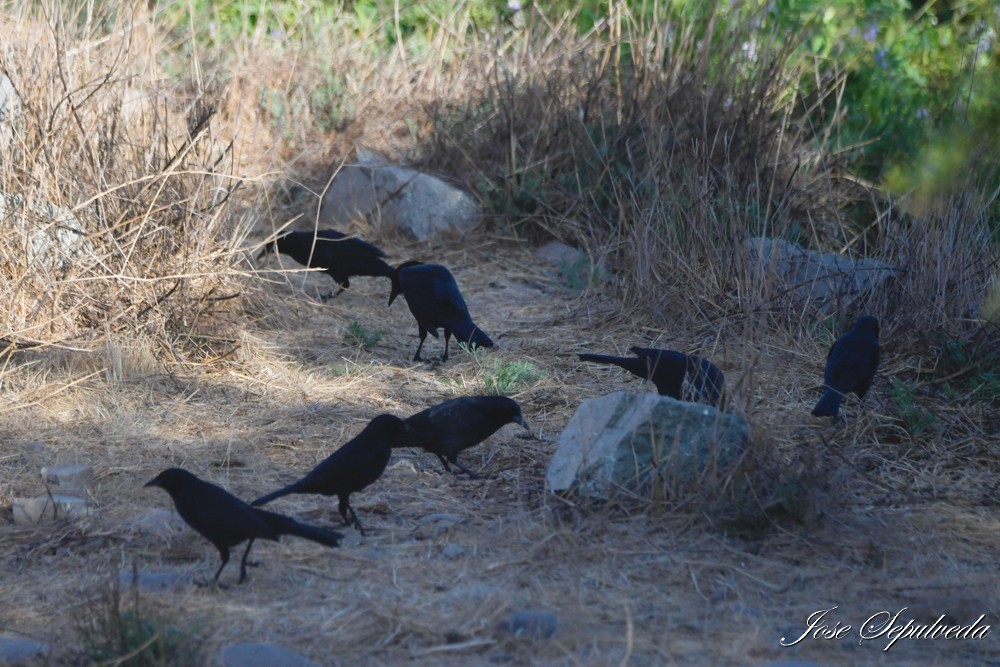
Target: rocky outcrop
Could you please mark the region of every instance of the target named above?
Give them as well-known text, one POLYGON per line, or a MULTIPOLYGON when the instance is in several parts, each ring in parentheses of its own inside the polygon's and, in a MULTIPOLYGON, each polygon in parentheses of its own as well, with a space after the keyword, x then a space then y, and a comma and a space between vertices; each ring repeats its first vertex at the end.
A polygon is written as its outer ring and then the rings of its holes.
POLYGON ((478 204, 470 195, 434 177, 414 170, 382 163, 369 156, 365 156, 362 163, 342 166, 323 198, 319 215, 320 223, 326 226, 343 227, 360 219, 367 220, 376 226, 393 229, 420 242, 440 234, 461 234, 469 231, 478 225, 481 213, 478 204))

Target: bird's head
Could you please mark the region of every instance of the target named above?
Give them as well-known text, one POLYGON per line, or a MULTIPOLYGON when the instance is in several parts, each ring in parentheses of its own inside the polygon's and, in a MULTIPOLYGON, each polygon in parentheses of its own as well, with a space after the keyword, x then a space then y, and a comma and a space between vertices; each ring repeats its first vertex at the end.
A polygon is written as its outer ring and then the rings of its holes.
POLYGON ((530 428, 523 416, 520 405, 515 401, 507 397, 499 397, 498 399, 503 405, 502 411, 507 415, 507 423, 517 423, 530 432, 530 428))
POLYGON ((878 337, 879 333, 879 324, 877 319, 872 316, 862 316, 857 319, 854 327, 860 331, 868 332, 878 337))
POLYGON ((394 415, 386 413, 377 416, 371 420, 364 430, 375 433, 380 438, 388 442, 391 447, 396 447, 398 442, 409 428, 402 419, 394 415))
POLYGON ((194 477, 191 473, 179 468, 168 468, 144 485, 144 487, 159 487, 171 494, 179 487, 183 480, 194 477))
POLYGON ((402 263, 396 269, 394 273, 391 277, 392 285, 390 295, 388 302, 388 306, 391 306, 396 297, 402 293, 400 274, 405 268, 412 266, 421 264, 422 262, 414 260, 410 260, 402 263))

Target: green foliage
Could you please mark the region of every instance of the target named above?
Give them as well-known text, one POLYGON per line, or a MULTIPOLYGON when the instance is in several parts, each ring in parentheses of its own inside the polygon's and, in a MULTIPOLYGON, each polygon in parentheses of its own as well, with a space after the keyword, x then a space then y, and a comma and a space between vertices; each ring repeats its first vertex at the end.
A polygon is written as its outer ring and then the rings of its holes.
MULTIPOLYGON (((884 176, 884 184, 894 193, 954 193, 970 167, 996 159, 1000 151, 1000 92, 995 4, 982 0, 959 3, 912 2, 908 0, 833 0, 821 4, 805 0, 778 0, 769 11, 767 20, 783 27, 807 25, 810 35, 801 55, 816 60, 815 81, 844 76, 843 97, 825 100, 831 122, 836 104, 845 115, 840 123, 839 146, 855 147, 854 168, 867 178, 878 179, 884 176)), ((808 77, 801 82, 807 93, 812 85, 808 77)))
POLYGON ((275 0, 268 2, 257 0, 192 0, 188 2, 161 2, 158 11, 160 20, 181 34, 193 31, 196 41, 200 47, 230 47, 252 33, 260 33, 276 44, 290 38, 301 40, 303 33, 310 33, 335 20, 339 11, 336 3, 329 3, 322 0, 275 0))
POLYGON ((972 381, 976 397, 981 400, 990 402, 995 401, 1000 397, 1000 372, 985 372, 975 375, 972 381))
POLYGON ((919 404, 915 396, 915 387, 894 377, 891 384, 890 394, 894 402, 905 429, 915 438, 937 422, 937 417, 927 409, 919 404))
POLYGON ((195 666, 201 664, 197 654, 201 639, 182 629, 167 617, 150 612, 147 605, 141 603, 135 587, 126 603, 116 581, 91 605, 89 613, 83 615, 76 629, 86 653, 86 663, 113 664, 128 667, 176 667, 195 666))
POLYGON ((942 348, 936 360, 935 368, 937 376, 955 379, 956 384, 950 382, 943 387, 949 399, 957 399, 964 395, 988 402, 1000 397, 1000 362, 996 353, 978 346, 967 344, 960 340, 950 340, 942 348))
POLYGON ((345 334, 345 338, 349 341, 364 348, 366 351, 370 351, 376 345, 380 342, 385 333, 384 329, 376 329, 370 330, 355 320, 347 325, 345 334))
POLYGON ((489 357, 487 351, 481 348, 470 349, 462 342, 461 347, 471 353, 479 369, 479 380, 485 393, 489 395, 511 396, 518 388, 529 386, 542 379, 546 374, 530 361, 508 361, 495 356, 489 357))

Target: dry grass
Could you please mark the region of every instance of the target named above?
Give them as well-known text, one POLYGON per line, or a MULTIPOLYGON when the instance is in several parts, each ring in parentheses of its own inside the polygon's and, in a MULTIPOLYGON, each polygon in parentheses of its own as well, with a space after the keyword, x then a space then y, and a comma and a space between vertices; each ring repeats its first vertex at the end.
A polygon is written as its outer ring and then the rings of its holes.
MULTIPOLYGON (((996 610, 997 398, 989 393, 997 337, 977 316, 997 260, 983 201, 970 194, 926 221, 885 213, 863 234, 865 247, 905 268, 895 286, 866 304, 883 322, 884 362, 865 408, 849 398, 842 421, 831 426, 810 417, 829 344, 851 314, 831 323, 786 307, 770 284, 751 281, 742 251, 750 198, 778 202, 771 231, 788 232, 793 210, 815 215, 817 245, 843 196, 825 163, 802 151, 807 136, 783 113, 781 54, 762 54, 759 74, 693 97, 701 49, 739 49, 740 42, 702 45, 681 29, 665 72, 630 81, 615 75, 617 48, 605 33, 578 38, 556 23, 535 42, 513 42, 505 52, 444 24, 425 59, 370 52, 364 37, 336 22, 302 41, 328 45, 313 56, 249 31, 227 54, 205 53, 183 85, 165 84, 184 32, 136 9, 99 40, 86 20, 40 19, 24 9, 0 14, 7 35, 0 64, 24 99, 24 131, 0 158, 0 190, 73 210, 88 246, 70 261, 26 261, 38 218, 19 214, 0 244, 0 291, 8 317, 0 377, 0 498, 40 494, 39 468, 54 462, 86 461, 95 467, 95 517, 33 529, 6 524, 0 536, 0 629, 51 641, 54 665, 82 661, 74 626, 111 577, 131 568, 212 574, 215 550, 188 530, 160 537, 131 526, 133 517, 168 500, 140 486, 165 466, 180 465, 247 498, 286 482, 315 464, 381 411, 404 415, 481 386, 483 365, 460 351, 445 365, 414 365, 415 326, 405 306, 386 309, 387 284, 367 278, 325 305, 312 298, 330 287, 326 276, 244 262, 242 249, 304 211, 303 227, 314 225, 315 199, 295 193, 321 191, 331 169, 361 144, 445 170, 455 177, 491 173, 488 158, 506 163, 512 189, 533 165, 580 163, 579 177, 600 170, 569 121, 586 98, 587 131, 627 157, 635 182, 595 179, 591 187, 530 218, 529 225, 583 241, 609 281, 577 293, 510 237, 428 247, 380 237, 395 261, 423 256, 453 269, 476 321, 501 345, 490 357, 535 363, 546 375, 517 394, 535 438, 509 427, 463 457, 466 465, 492 474, 483 482, 442 475, 435 459, 410 451, 395 455, 384 478, 353 500, 371 534, 334 552, 301 540, 254 546, 263 566, 228 591, 196 588, 144 597, 158 609, 188 617, 203 635, 202 660, 229 641, 274 641, 328 664, 742 665, 790 657, 832 664, 986 664, 1000 660, 993 642, 900 642, 886 655, 881 642, 811 641, 783 650, 777 639, 800 632, 809 613, 838 604, 841 620, 857 625, 874 612, 908 607, 919 619, 949 612, 965 623, 996 610), (648 390, 622 373, 577 362, 575 352, 621 350, 636 342, 703 353, 725 370, 737 409, 754 431, 752 452, 735 478, 692 498, 593 505, 545 494, 543 477, 557 437, 580 401, 615 389, 648 390), (560 632, 549 643, 510 639, 494 631, 506 611, 521 608, 550 609, 560 616, 560 632), (333 61, 351 111, 342 125, 326 126, 308 96, 333 61), (387 332, 367 351, 344 334, 351 321, 387 332), (487 109, 486 122, 467 126, 469 109, 487 109), (137 111, 125 111, 130 89, 140 91, 137 111), (752 168, 738 156, 749 150, 763 156, 752 168)), ((292 496, 273 508, 324 526, 338 520, 328 499, 292 496)), ((650 26, 640 42, 646 50, 668 34, 650 26)))

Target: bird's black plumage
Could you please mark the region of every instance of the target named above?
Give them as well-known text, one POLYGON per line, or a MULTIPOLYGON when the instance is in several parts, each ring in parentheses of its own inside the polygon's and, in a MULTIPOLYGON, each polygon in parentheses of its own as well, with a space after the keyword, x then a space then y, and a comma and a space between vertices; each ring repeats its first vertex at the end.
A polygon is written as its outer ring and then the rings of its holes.
POLYGON ((168 468, 144 486, 163 488, 172 498, 178 513, 185 522, 209 541, 218 549, 222 562, 214 577, 216 582, 230 558, 230 548, 248 540, 248 545, 242 557, 239 584, 246 579, 247 558, 253 543, 256 538, 277 541, 281 535, 293 535, 335 548, 343 537, 340 533, 304 524, 282 515, 254 508, 220 487, 200 479, 191 473, 179 468, 168 468))
POLYGON ((353 524, 364 535, 363 529, 349 501, 350 494, 359 491, 376 481, 384 472, 390 457, 391 449, 405 428, 402 420, 394 415, 384 414, 376 417, 354 438, 335 451, 299 481, 255 500, 251 504, 256 507, 288 494, 318 494, 328 496, 338 495, 339 504, 338 509, 346 525, 353 524))
POLYGON ((457 454, 483 441, 506 424, 517 423, 525 428, 529 428, 522 415, 520 406, 512 399, 500 396, 475 396, 451 399, 415 414, 405 420, 407 430, 397 446, 410 447, 419 447, 438 456, 446 471, 451 471, 449 464, 453 464, 471 476, 477 475, 457 461, 457 454))
POLYGON ((382 260, 386 253, 374 245, 355 237, 348 237, 344 234, 333 230, 319 230, 315 234, 311 231, 295 231, 284 234, 266 245, 258 256, 258 260, 270 251, 290 256, 299 263, 309 267, 323 269, 339 286, 335 296, 350 286, 350 278, 354 276, 386 277, 392 279, 395 274, 395 269, 382 260))
POLYGON ((428 332, 437 339, 439 326, 444 330, 445 350, 442 360, 447 361, 449 337, 454 334, 457 341, 481 347, 494 347, 492 340, 473 323, 467 307, 454 278, 447 268, 439 265, 410 261, 400 265, 393 278, 389 302, 390 306, 399 294, 404 294, 410 311, 417 321, 420 341, 413 361, 421 361, 420 352, 428 332))
POLYGON ((876 318, 869 316, 863 316, 858 318, 850 330, 834 342, 828 354, 824 374, 825 392, 813 410, 811 415, 837 417, 843 397, 853 391, 860 399, 864 398, 872 383, 879 361, 879 325, 876 318))
POLYGON ((719 404, 724 386, 724 375, 721 370, 705 358, 664 349, 633 347, 629 349, 636 357, 622 357, 584 353, 578 354, 580 361, 586 361, 616 365, 641 378, 651 380, 657 388, 659 394, 681 400, 701 401, 715 406, 719 404), (685 379, 688 384, 685 388, 685 379))

